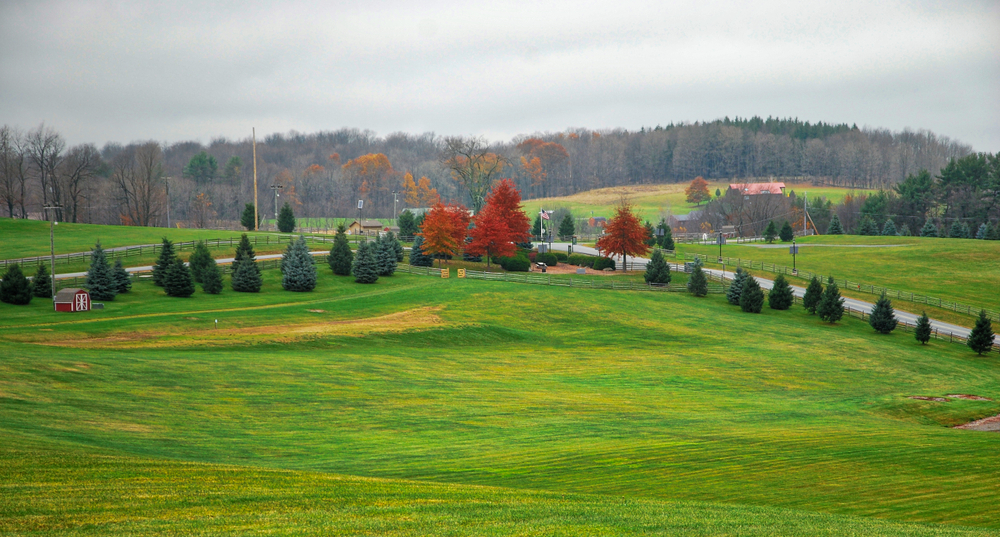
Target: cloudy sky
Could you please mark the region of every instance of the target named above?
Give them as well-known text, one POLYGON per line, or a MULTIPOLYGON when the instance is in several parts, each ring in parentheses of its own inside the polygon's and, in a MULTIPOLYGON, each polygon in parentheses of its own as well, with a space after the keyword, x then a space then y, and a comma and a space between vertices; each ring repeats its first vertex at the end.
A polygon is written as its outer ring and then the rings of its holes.
POLYGON ((3 0, 0 4, 0 122, 30 129, 43 121, 64 135, 69 143, 144 140, 209 142, 213 137, 245 138, 255 126, 259 135, 292 130, 307 132, 353 127, 388 133, 480 134, 495 139, 573 127, 637 129, 642 126, 737 116, 768 115, 893 129, 927 129, 985 151, 1000 152, 1000 2, 789 1, 732 2, 491 2, 372 1, 358 2, 128 2, 3 0))

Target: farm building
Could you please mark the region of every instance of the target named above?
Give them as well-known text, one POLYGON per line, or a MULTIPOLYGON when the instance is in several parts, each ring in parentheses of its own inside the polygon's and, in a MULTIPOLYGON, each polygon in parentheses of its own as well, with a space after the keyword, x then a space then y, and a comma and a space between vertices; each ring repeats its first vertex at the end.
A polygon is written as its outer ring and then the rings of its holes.
POLYGON ((772 182, 768 183, 752 183, 730 184, 728 189, 740 192, 745 196, 772 195, 784 195, 785 184, 781 182, 772 182))
POLYGON ((384 229, 384 225, 380 221, 372 219, 364 219, 362 220, 356 220, 351 223, 348 228, 348 233, 352 235, 376 235, 384 229))
POLYGON ((55 310, 69 312, 88 311, 91 309, 91 302, 88 290, 77 288, 65 288, 58 291, 54 299, 55 306, 55 310))

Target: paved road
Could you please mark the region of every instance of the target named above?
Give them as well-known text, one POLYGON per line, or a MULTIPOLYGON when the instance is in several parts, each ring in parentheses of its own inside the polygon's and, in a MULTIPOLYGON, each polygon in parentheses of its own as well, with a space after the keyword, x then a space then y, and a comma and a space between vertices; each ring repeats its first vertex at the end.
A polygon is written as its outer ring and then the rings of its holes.
MULTIPOLYGON (((88 272, 76 272, 72 273, 61 273, 56 275, 56 279, 63 279, 79 277, 85 277, 88 272)), ((140 266, 138 267, 129 267, 124 270, 130 273, 152 272, 153 266, 140 266)), ((255 259, 259 260, 276 259, 281 258, 283 254, 267 254, 265 255, 257 255, 255 259)), ((219 258, 215 261, 220 264, 231 264, 236 258, 219 258)), ((325 255, 329 254, 329 250, 311 251, 310 255, 325 255)), ((186 261, 184 265, 190 265, 186 261)))
MULTIPOLYGON (((950 334, 967 338, 971 332, 970 328, 965 327, 937 320, 931 319, 931 326, 941 334, 946 335, 950 334)), ((845 306, 857 311, 862 311, 866 313, 870 313, 875 304, 852 298, 845 297, 845 306)), ((898 309, 894 304, 896 318, 915 326, 919 315, 898 309)), ((597 249, 584 246, 577 245, 572 247, 575 253, 598 255, 597 249)), ((732 272, 706 268, 705 271, 717 276, 722 275, 728 279, 732 279, 732 272)), ((773 281, 765 278, 755 276, 755 278, 763 288, 770 290, 773 285, 773 281)), ((643 267, 649 260, 645 258, 630 258, 629 262, 643 267)), ((792 285, 794 296, 801 297, 805 295, 805 288, 792 285)), ((569 243, 552 243, 553 250, 566 251, 569 243)), ((620 257, 614 256, 617 263, 621 261, 620 257)))

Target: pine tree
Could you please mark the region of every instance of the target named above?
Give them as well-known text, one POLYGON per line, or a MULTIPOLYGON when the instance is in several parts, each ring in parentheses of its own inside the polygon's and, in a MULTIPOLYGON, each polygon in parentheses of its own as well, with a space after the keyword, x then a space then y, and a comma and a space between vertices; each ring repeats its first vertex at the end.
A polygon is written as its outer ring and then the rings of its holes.
POLYGON ((395 249, 392 243, 396 242, 394 238, 390 243, 389 236, 381 237, 376 243, 375 249, 376 259, 376 273, 380 276, 392 276, 396 269, 397 265, 395 249))
POLYGON ((949 232, 949 238, 962 238, 962 224, 957 220, 952 223, 949 232))
POLYGON ((397 236, 391 231, 386 235, 385 240, 390 244, 395 255, 396 261, 397 263, 401 263, 404 259, 404 250, 397 236))
POLYGON ((765 240, 769 243, 773 243, 774 239, 777 237, 778 233, 777 227, 772 219, 768 224, 764 232, 764 236, 765 240))
POLYGON ((908 225, 904 223, 899 229, 899 235, 902 236, 912 236, 912 233, 908 225))
POLYGON ((789 222, 786 220, 780 229, 779 236, 782 242, 788 242, 794 240, 794 232, 789 222))
POLYGON ((202 269, 202 288, 205 293, 212 294, 220 294, 223 288, 222 274, 216 262, 213 258, 209 258, 209 263, 202 269))
POLYGON ((247 231, 251 231, 255 230, 255 208, 253 203, 247 203, 241 215, 240 223, 247 231))
POLYGON ((201 274, 202 272, 207 265, 212 256, 204 241, 198 241, 192 254, 189 259, 189 267, 192 277, 196 283, 202 283, 201 274))
POLYGON ((844 231, 843 227, 838 215, 835 213, 832 218, 828 227, 827 232, 828 235, 843 235, 844 231))
POLYGON ((422 236, 416 236, 412 245, 409 258, 409 264, 412 266, 429 267, 433 265, 433 259, 424 253, 422 248, 423 240, 422 236))
POLYGON ((891 302, 883 291, 880 297, 876 302, 869 316, 869 323, 872 328, 883 334, 887 334, 896 328, 897 322, 891 302))
POLYGON ((761 313, 764 301, 764 294, 759 284, 756 279, 748 273, 741 292, 739 304, 742 311, 750 313, 761 313))
POLYGON ((987 240, 1000 240, 1000 221, 995 225, 991 225, 991 229, 987 236, 987 240))
POLYGON ((747 277, 747 272, 742 269, 742 267, 737 267, 732 282, 727 291, 726 297, 728 302, 733 305, 740 305, 740 296, 744 287, 744 283, 747 277))
POLYGON ((650 261, 647 263, 644 278, 647 284, 668 284, 671 280, 671 276, 669 267, 664 258, 661 251, 657 249, 653 251, 650 261))
POLYGON ((355 277, 355 282, 366 284, 374 283, 378 280, 377 267, 377 261, 371 244, 366 242, 359 245, 353 262, 352 271, 355 277))
POLYGON ((571 241, 575 233, 575 224, 571 214, 567 213, 563 218, 558 229, 558 235, 561 241, 571 241))
POLYGON ((41 298, 52 298, 52 280, 47 267, 44 263, 38 265, 38 268, 34 277, 32 280, 32 292, 33 296, 41 298))
POLYGON ((808 287, 803 297, 803 307, 812 314, 815 314, 823 295, 823 289, 822 285, 817 277, 813 276, 808 287))
POLYGON ((646 233, 646 239, 643 241, 646 245, 651 247, 656 245, 656 241, 655 230, 654 226, 647 220, 644 225, 645 235, 646 233))
POLYGON ((313 291, 317 282, 315 265, 303 235, 295 241, 289 245, 289 250, 282 259, 282 285, 285 290, 299 292, 313 291))
POLYGON ((875 222, 870 216, 864 215, 860 220, 857 234, 864 236, 874 236, 879 235, 879 231, 875 222))
POLYGON ((676 248, 672 236, 672 230, 665 220, 661 219, 660 223, 657 225, 657 229, 663 234, 657 236, 657 246, 665 250, 672 251, 676 248))
POLYGON ((780 310, 788 310, 794 301, 794 297, 792 289, 785 278, 783 274, 779 274, 774 280, 771 291, 768 295, 768 304, 771 309, 780 310))
POLYGON ((163 282, 165 291, 168 296, 177 297, 189 297, 195 292, 195 286, 188 267, 179 259, 175 259, 173 263, 166 271, 163 282))
POLYGON ((404 209, 397 219, 400 237, 408 238, 413 236, 420 231, 416 223, 416 220, 412 212, 407 209, 404 209))
POLYGON ((259 292, 262 286, 262 278, 260 270, 256 262, 254 250, 246 234, 242 234, 240 242, 236 250, 235 259, 232 266, 232 273, 231 284, 234 291, 241 292, 259 292))
POLYGON ((970 239, 972 237, 970 228, 966 222, 962 222, 960 228, 960 238, 966 239, 970 239))
MULTIPOLYGON (((109 301, 113 301, 117 291, 117 285, 112 271, 108 263, 99 241, 92 250, 90 267, 87 274, 86 285, 88 289, 92 300, 109 301)), ((154 269, 154 280, 155 278, 155 267, 154 269)))
POLYGON ((164 237, 162 243, 160 254, 152 272, 154 284, 162 287, 166 271, 173 263, 176 258, 176 254, 174 250, 173 244, 168 238, 164 237))
POLYGON ((353 254, 350 248, 346 234, 345 226, 342 222, 338 227, 334 242, 328 257, 328 263, 334 274, 344 276, 350 275, 351 267, 353 260, 353 254))
POLYGON ((924 311, 921 316, 918 318, 914 332, 916 340, 922 344, 926 344, 930 338, 932 330, 929 318, 924 311))
POLYGON ((705 297, 708 293, 707 279, 702 269, 702 263, 699 257, 694 261, 694 267, 687 285, 689 291, 694 295, 698 297, 705 297))
POLYGON ((938 237, 938 232, 937 227, 933 224, 932 220, 928 218, 923 226, 920 231, 920 237, 938 237))
POLYGON ((989 352, 992 347, 994 336, 990 319, 987 316, 985 310, 982 309, 974 327, 971 332, 967 342, 969 348, 981 355, 985 352, 989 352))
POLYGON ((279 212, 277 223, 278 230, 283 233, 289 233, 293 232, 296 226, 296 221, 291 207, 287 201, 282 207, 279 212))
POLYGON ((118 294, 126 293, 131 290, 132 283, 130 275, 123 266, 121 258, 117 258, 112 271, 114 279, 116 290, 118 294))
POLYGON ((891 219, 887 219, 885 223, 881 232, 881 236, 897 236, 898 234, 896 227, 894 223, 891 219))
POLYGON ((828 280, 828 284, 816 309, 821 319, 832 324, 838 321, 842 318, 844 311, 844 300, 841 296, 838 288, 832 276, 828 280))
POLYGON ((0 283, 0 301, 15 305, 25 305, 29 304, 32 298, 31 285, 21 270, 20 266, 16 263, 10 265, 4 274, 0 283))

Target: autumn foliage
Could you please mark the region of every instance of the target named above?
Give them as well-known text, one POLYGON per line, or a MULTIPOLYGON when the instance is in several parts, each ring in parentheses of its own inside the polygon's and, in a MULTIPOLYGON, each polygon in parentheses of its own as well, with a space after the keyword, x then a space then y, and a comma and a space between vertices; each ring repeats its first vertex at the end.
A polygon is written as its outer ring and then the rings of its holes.
POLYGON ((700 204, 711 199, 711 195, 708 188, 708 182, 700 176, 697 176, 690 184, 685 191, 686 197, 686 202, 691 203, 700 204))
POLYGON ((485 207, 475 216, 474 227, 469 233, 472 239, 466 250, 474 255, 486 255, 488 268, 492 256, 510 257, 516 253, 516 243, 525 241, 529 238, 530 222, 522 210, 520 193, 510 179, 502 179, 486 198, 485 207))
POLYGON ((455 204, 445 205, 439 202, 432 207, 425 217, 421 232, 417 234, 423 238, 422 251, 434 255, 440 258, 450 255, 459 255, 464 244, 470 221, 468 211, 464 206, 455 204))
POLYGON ((404 202, 407 206, 414 207, 430 207, 436 204, 441 200, 436 188, 430 188, 430 180, 426 177, 420 177, 419 182, 415 182, 412 173, 408 172, 404 176, 402 183, 402 189, 404 196, 404 202))
POLYGON ((647 232, 640 220, 633 212, 633 206, 625 200, 622 200, 615 210, 615 214, 610 220, 605 228, 604 233, 597 241, 596 248, 602 255, 615 254, 622 256, 623 268, 629 254, 634 257, 644 255, 650 250, 646 243, 647 232))

